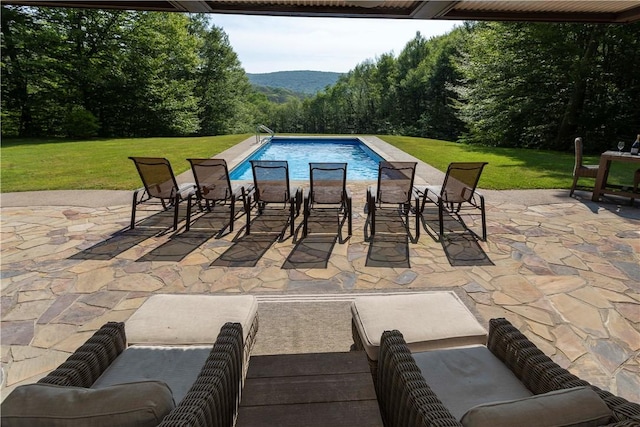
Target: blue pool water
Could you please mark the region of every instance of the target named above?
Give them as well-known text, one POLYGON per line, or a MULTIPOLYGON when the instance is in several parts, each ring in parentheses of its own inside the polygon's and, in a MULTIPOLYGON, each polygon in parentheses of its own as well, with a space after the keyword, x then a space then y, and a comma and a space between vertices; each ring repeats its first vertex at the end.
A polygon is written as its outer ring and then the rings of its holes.
POLYGON ((271 141, 265 144, 231 171, 229 176, 233 180, 253 180, 250 160, 287 160, 289 164, 289 172, 290 180, 309 180, 309 162, 347 162, 347 180, 376 180, 378 172, 378 162, 385 160, 357 139, 301 138, 282 138, 274 137, 271 141))

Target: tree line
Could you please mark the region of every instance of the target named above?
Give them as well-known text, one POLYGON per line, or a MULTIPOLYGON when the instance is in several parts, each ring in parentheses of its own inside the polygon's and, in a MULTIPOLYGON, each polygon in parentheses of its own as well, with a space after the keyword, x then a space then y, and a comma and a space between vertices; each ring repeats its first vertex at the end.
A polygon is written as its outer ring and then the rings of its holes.
POLYGON ((247 132, 259 116, 251 86, 244 71, 223 30, 211 25, 205 15, 83 9, 16 7, 3 5, 1 12, 2 26, 2 136, 63 136, 83 138, 92 136, 113 137, 207 135, 247 132))
POLYGON ((627 142, 627 149, 640 129, 640 24, 620 25, 594 25, 559 23, 489 23, 468 23, 443 36, 426 39, 418 33, 397 56, 386 54, 358 65, 335 84, 311 99, 280 106, 275 113, 273 126, 277 131, 396 134, 444 139, 488 146, 521 147, 541 149, 572 150, 574 136, 584 136, 586 151, 598 152, 614 148, 619 140, 627 142))
POLYGON ((223 29, 210 24, 207 15, 2 6, 2 135, 32 136, 111 137, 211 135, 254 131, 256 123, 263 123, 279 132, 402 134, 492 146, 571 150, 574 135, 583 135, 587 152, 614 148, 618 140, 631 142, 640 129, 640 24, 614 25, 558 23, 521 23, 469 22, 445 35, 428 39, 417 33, 397 56, 390 52, 364 61, 338 79, 337 83, 308 98, 284 97, 285 102, 274 102, 251 85, 223 29))

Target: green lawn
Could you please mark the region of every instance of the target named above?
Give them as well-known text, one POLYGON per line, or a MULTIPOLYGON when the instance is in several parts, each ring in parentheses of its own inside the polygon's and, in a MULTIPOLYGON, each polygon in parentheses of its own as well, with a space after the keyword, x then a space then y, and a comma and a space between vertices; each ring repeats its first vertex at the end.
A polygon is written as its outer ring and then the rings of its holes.
MULTIPOLYGON (((229 148, 251 136, 246 134, 210 137, 114 139, 83 141, 45 140, 23 140, 11 139, 2 141, 1 158, 1 192, 70 189, 109 189, 130 190, 140 186, 140 180, 129 156, 165 157, 170 160, 176 174, 186 171, 189 167, 186 157, 211 157, 229 148)), ((533 150, 478 147, 422 138, 391 136, 379 136, 384 140, 444 172, 451 161, 489 161, 480 183, 481 188, 501 189, 569 188, 572 182, 573 154, 533 150)), ((635 165, 613 162, 610 181, 619 184, 631 184, 635 165)), ((598 156, 586 156, 585 163, 598 163, 598 156)), ((593 180, 585 180, 584 184, 593 186, 593 180)))
POLYGON ((136 189, 142 184, 134 165, 128 156, 166 157, 171 163, 176 175, 189 169, 187 158, 211 157, 233 146, 252 135, 228 135, 211 137, 112 139, 84 141, 35 140, 7 140, 2 142, 1 159, 1 192, 44 190, 77 189, 136 189))
MULTIPOLYGON (((574 162, 574 154, 539 150, 486 147, 473 146, 451 142, 422 138, 380 135, 380 138, 387 142, 442 171, 446 171, 448 163, 459 161, 485 161, 489 163, 484 170, 479 184, 481 188, 502 190, 507 189, 558 189, 571 187, 574 162)), ((610 174, 608 180, 609 184, 632 185, 634 172, 638 165, 626 163, 612 162, 610 174)), ((599 156, 584 156, 584 164, 598 164, 599 156)), ((581 178, 578 184, 592 187, 595 180, 581 178)))

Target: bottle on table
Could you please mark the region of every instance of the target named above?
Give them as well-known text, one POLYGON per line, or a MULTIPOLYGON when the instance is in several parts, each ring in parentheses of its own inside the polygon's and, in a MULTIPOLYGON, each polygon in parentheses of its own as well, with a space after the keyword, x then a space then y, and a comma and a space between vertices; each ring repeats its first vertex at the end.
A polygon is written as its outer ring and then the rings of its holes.
POLYGON ((640 134, 638 134, 635 141, 632 145, 630 150, 630 154, 633 155, 639 155, 640 147, 640 134))

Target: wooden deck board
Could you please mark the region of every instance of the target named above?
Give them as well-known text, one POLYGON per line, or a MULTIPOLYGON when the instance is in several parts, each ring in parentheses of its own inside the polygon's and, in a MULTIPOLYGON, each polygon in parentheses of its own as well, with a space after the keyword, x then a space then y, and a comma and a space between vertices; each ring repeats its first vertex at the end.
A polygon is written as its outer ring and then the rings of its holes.
POLYGON ((373 426, 383 427, 374 387, 366 357, 363 352, 350 352, 346 353, 330 353, 260 356, 252 357, 240 404, 237 427, 277 426, 281 427, 292 426, 373 426))

